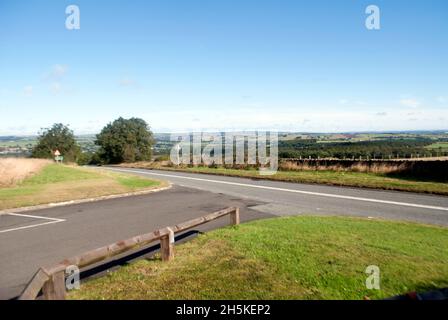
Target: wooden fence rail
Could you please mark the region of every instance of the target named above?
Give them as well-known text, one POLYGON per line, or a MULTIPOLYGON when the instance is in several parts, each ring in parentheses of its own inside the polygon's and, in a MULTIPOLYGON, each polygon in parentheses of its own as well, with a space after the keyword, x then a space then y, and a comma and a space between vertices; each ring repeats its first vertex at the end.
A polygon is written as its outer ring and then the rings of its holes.
POLYGON ((163 261, 168 261, 174 258, 174 235, 176 234, 198 226, 227 215, 230 215, 230 224, 235 225, 239 224, 239 208, 235 207, 230 207, 219 211, 169 227, 164 228, 145 234, 136 236, 126 240, 119 241, 110 245, 95 249, 74 257, 63 260, 58 264, 50 268, 45 268, 41 267, 26 286, 19 298, 21 300, 31 300, 36 299, 42 289, 43 299, 54 300, 60 300, 65 299, 66 293, 65 272, 69 266, 75 266, 80 269, 85 267, 111 258, 115 256, 133 249, 141 248, 150 244, 155 241, 160 241, 161 250, 160 248, 161 256, 163 261))

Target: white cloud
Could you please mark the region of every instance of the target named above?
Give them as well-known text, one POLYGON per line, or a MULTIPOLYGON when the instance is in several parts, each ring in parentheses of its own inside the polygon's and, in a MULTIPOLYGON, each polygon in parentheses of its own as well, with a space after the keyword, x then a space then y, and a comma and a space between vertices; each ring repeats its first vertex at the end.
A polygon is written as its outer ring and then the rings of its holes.
POLYGON ((341 99, 339 99, 338 102, 341 105, 347 105, 349 104, 355 106, 364 106, 368 105, 368 103, 364 101, 360 100, 352 100, 345 98, 341 99))
POLYGON ((419 100, 411 98, 406 98, 408 99, 401 99, 400 102, 401 105, 406 107, 415 108, 419 107, 421 104, 419 100))
POLYGON ((69 123, 76 134, 87 133, 98 133, 104 125, 120 116, 128 117, 137 116, 146 120, 155 132, 172 132, 205 131, 215 132, 224 131, 277 130, 281 131, 326 132, 382 131, 399 130, 447 130, 448 108, 435 108, 415 111, 395 108, 379 110, 387 112, 387 116, 378 117, 374 111, 368 110, 339 111, 334 109, 304 108, 252 109, 239 110, 220 108, 209 108, 206 113, 202 108, 192 108, 164 105, 166 107, 152 110, 148 108, 145 112, 134 113, 123 110, 113 111, 91 115, 91 121, 87 121, 79 112, 67 109, 67 113, 42 113, 30 119, 23 118, 23 111, 16 119, 0 117, 0 135, 17 134, 35 134, 42 127, 48 126, 55 122, 69 123), (9 128, 14 121, 14 128, 9 128))
POLYGON ((59 80, 65 76, 67 74, 68 70, 68 66, 66 65, 57 64, 53 66, 52 67, 46 78, 52 80, 59 80))
POLYGON ((137 83, 132 79, 127 77, 122 78, 119 82, 119 85, 125 87, 129 86, 133 86, 137 83))
POLYGON ((133 88, 139 90, 141 90, 142 89, 140 83, 135 79, 134 78, 127 75, 125 75, 119 79, 118 84, 121 87, 133 88))
POLYGON ((25 86, 23 90, 24 95, 28 97, 32 96, 33 92, 33 86, 29 85, 27 86, 25 86))
POLYGON ((437 102, 441 103, 445 103, 448 102, 448 98, 443 96, 440 96, 436 98, 437 102))
POLYGON ((69 68, 67 65, 60 64, 56 64, 51 67, 51 69, 44 75, 43 79, 44 81, 49 83, 49 89, 52 94, 58 94, 62 92, 64 88, 63 83, 68 72, 69 68))
POLYGON ((62 90, 62 88, 61 83, 57 82, 53 82, 50 86, 50 90, 53 94, 57 94, 61 92, 62 90))
POLYGON ((159 132, 166 130, 171 131, 228 131, 255 130, 270 130, 314 132, 334 132, 367 131, 408 130, 426 130, 445 129, 447 124, 440 119, 448 117, 448 110, 430 109, 409 116, 405 110, 390 110, 376 113, 369 111, 335 111, 331 110, 315 111, 310 110, 299 112, 295 109, 272 112, 272 110, 240 110, 236 112, 227 112, 215 110, 210 110, 206 113, 201 110, 191 110, 186 111, 170 111, 166 110, 141 116, 146 119, 154 129, 159 132), (199 123, 192 120, 197 118, 197 114, 201 114, 199 123))

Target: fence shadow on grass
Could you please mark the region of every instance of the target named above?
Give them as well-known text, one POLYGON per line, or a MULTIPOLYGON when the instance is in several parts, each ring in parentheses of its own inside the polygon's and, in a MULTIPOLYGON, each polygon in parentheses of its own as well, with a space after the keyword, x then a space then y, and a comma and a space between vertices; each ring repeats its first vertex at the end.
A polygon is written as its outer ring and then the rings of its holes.
MULTIPOLYGON (((81 280, 88 280, 96 278, 100 276, 105 272, 109 270, 114 270, 121 266, 126 265, 138 259, 149 257, 153 255, 160 250, 160 244, 157 244, 150 247, 142 249, 122 257, 107 262, 89 269, 82 271, 80 275, 81 280)), ((175 242, 180 243, 189 240, 202 232, 195 230, 190 230, 175 237, 175 242)))

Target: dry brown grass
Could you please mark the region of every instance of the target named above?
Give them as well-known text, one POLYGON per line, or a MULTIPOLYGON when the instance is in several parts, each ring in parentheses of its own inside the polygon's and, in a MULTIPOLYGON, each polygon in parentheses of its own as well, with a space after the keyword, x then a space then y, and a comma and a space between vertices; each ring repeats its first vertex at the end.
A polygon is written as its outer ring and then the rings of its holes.
MULTIPOLYGON (((406 162, 371 162, 365 161, 363 162, 355 161, 351 163, 349 162, 320 163, 304 161, 299 162, 291 161, 280 161, 279 165, 279 169, 285 171, 323 171, 346 172, 356 172, 367 173, 384 174, 402 172, 408 168, 409 164, 406 162)), ((164 169, 174 167, 170 161, 162 161, 160 162, 139 162, 128 164, 122 164, 119 166, 149 169, 164 169)), ((242 170, 249 169, 256 169, 256 165, 245 165, 247 164, 238 165, 234 164, 234 165, 223 166, 228 169, 238 169, 242 170)), ((181 165, 176 168, 185 169, 192 166, 181 165)))
POLYGON ((31 176, 37 173, 46 165, 52 162, 48 160, 38 159, 11 158, 10 158, 0 159, 0 187, 10 187, 15 185, 21 182, 26 178, 31 176))
POLYGON ((343 165, 342 163, 338 163, 327 165, 303 162, 282 161, 279 166, 281 170, 290 171, 324 171, 347 172, 357 172, 368 173, 385 174, 389 173, 402 172, 408 167, 406 163, 399 163, 377 162, 354 162, 348 165, 343 165))
POLYGON ((138 161, 140 162, 128 163, 122 163, 117 165, 117 166, 126 168, 130 168, 151 169, 161 169, 173 167, 173 164, 169 161, 138 161))

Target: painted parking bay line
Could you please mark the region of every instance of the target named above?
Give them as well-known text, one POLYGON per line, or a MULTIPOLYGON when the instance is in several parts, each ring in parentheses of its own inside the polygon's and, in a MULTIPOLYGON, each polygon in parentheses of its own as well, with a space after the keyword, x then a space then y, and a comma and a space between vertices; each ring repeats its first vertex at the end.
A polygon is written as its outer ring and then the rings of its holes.
POLYGON ((36 224, 14 228, 12 228, 4 230, 0 230, 0 233, 3 233, 15 231, 25 229, 33 228, 45 225, 53 224, 66 221, 65 219, 54 218, 48 217, 39 216, 22 214, 14 213, 7 213, 4 215, 8 215, 22 217, 31 218, 35 219, 48 220, 47 222, 44 222, 36 224))
POLYGON ((156 173, 133 170, 129 170, 117 169, 113 168, 114 171, 131 172, 143 174, 160 176, 184 179, 198 181, 202 181, 207 182, 245 187, 262 189, 303 194, 315 196, 325 197, 368 202, 410 207, 427 209, 443 211, 448 211, 448 207, 444 207, 402 202, 360 197, 348 196, 326 193, 315 192, 292 189, 255 185, 243 183, 224 181, 201 178, 190 177, 178 175, 156 173))

